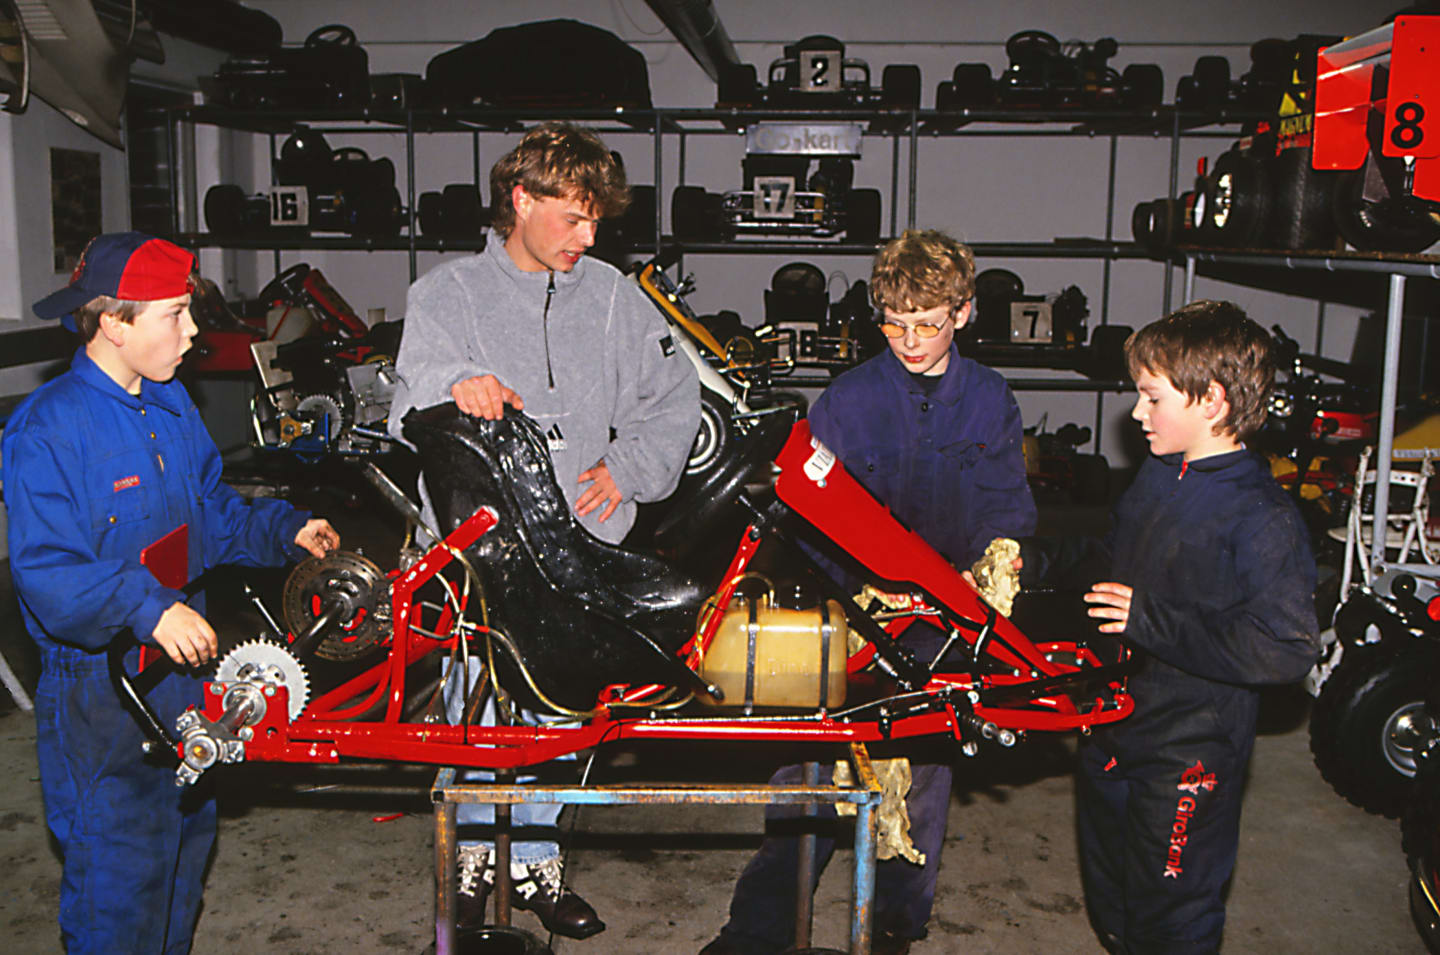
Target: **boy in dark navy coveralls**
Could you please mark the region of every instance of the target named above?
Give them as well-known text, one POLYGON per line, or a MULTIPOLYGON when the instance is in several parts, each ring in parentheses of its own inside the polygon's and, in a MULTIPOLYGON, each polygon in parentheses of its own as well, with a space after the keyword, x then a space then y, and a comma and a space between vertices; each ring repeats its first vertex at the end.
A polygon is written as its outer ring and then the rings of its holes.
POLYGON ((1079 846, 1089 914, 1110 951, 1175 955, 1217 951, 1224 926, 1223 890, 1235 864, 1243 783, 1255 736, 1260 685, 1298 682, 1318 655, 1318 630, 1313 608, 1315 568, 1300 515, 1273 479, 1266 461, 1242 444, 1264 422, 1274 371, 1270 336, 1233 304, 1201 300, 1132 335, 1125 352, 1139 394, 1132 416, 1143 427, 1151 453, 1116 507, 1112 532, 1103 540, 1022 540, 1022 582, 1075 580, 1077 572, 1099 580, 1085 596, 1101 632, 1115 634, 1140 655, 1139 669, 1128 680, 1136 706, 1131 718, 1098 729, 1080 748, 1077 793, 1079 846))
MULTIPOLYGON (((812 431, 862 484, 900 520, 959 568, 971 567, 993 539, 1033 533, 1037 515, 1024 470, 1021 415, 1004 377, 958 353, 952 339, 971 315, 975 268, 970 249, 938 231, 906 231, 877 254, 870 285, 890 348, 840 377, 818 398, 807 417, 812 431)), ((916 744, 906 751, 912 759, 912 784, 906 800, 915 848, 926 856, 923 866, 902 859, 884 860, 876 867, 875 955, 899 955, 928 933, 953 778, 945 746, 916 744)), ((771 833, 740 877, 730 906, 730 921, 702 955, 764 955, 785 949, 793 938, 799 838, 771 833)), ((931 660, 943 644, 943 633, 925 624, 916 624, 902 638, 920 659, 931 660)), ((835 845, 832 837, 817 838, 817 880, 835 845)), ((772 785, 799 783, 800 766, 785 766, 771 779, 772 785)), ((794 814, 795 807, 770 807, 766 819, 779 820, 794 814)))
MULTIPOLYGON (((221 458, 184 386, 172 377, 197 330, 189 311, 193 255, 168 242, 134 232, 102 235, 90 242, 68 286, 35 304, 39 317, 60 320, 83 339, 69 370, 30 394, 9 419, 3 438, 3 464, 11 568, 26 629, 40 648, 41 672, 35 703, 38 761, 47 822, 59 845, 63 863, 59 918, 64 944, 69 953, 186 953, 199 911, 203 872, 217 829, 213 795, 176 786, 173 768, 142 759, 142 734, 108 681, 105 649, 126 630, 178 664, 147 697, 167 722, 200 699, 200 679, 183 668, 215 657, 217 636, 203 615, 204 601, 162 584, 141 562, 141 549, 185 525, 187 578, 222 563, 279 564, 308 552, 321 557, 340 542, 330 525, 275 499, 247 502, 221 481, 221 458)), ((127 655, 132 672, 138 650, 127 655)))

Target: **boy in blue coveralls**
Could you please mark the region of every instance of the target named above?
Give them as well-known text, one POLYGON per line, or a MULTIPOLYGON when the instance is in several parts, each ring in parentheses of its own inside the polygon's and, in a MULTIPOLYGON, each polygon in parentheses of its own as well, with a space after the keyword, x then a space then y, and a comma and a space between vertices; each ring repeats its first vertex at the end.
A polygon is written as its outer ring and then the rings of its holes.
POLYGON ((1220 948, 1225 912, 1222 892, 1235 863, 1243 783, 1256 732, 1259 685, 1298 682, 1316 661, 1319 645, 1312 596, 1317 575, 1300 515, 1273 478, 1266 462, 1242 443, 1264 422, 1274 371, 1270 336, 1233 304, 1203 300, 1186 306, 1131 336, 1125 354, 1139 394, 1132 416, 1143 427, 1151 454, 1115 508, 1113 528, 1105 540, 1022 540, 1022 582, 1075 580, 1077 571, 1099 580, 1085 596, 1101 632, 1114 634, 1140 654, 1139 668, 1128 680, 1136 707, 1130 718, 1097 729, 1080 747, 1077 793, 1079 847, 1089 914, 1108 950, 1131 953, 1202 953, 1220 948))
MULTIPOLYGON (((1022 416, 1004 377, 958 354, 952 338, 971 316, 975 269, 971 250, 940 231, 909 231, 887 244, 876 257, 870 287, 890 349, 839 377, 817 400, 807 416, 813 434, 835 453, 846 468, 902 522, 960 568, 970 568, 994 538, 1032 534, 1037 516, 1022 461, 1022 416)), ((933 756, 912 761, 912 784, 907 800, 912 840, 926 858, 923 867, 901 859, 884 860, 877 866, 874 951, 878 955, 907 952, 912 939, 924 937, 933 902, 951 790, 951 764, 933 756)), ((799 839, 769 834, 736 885, 727 925, 702 955, 757 955, 782 951, 793 939, 799 839)), ((905 644, 927 661, 940 650, 943 634, 920 623, 904 634, 905 644)), ((834 839, 819 836, 816 880, 834 848, 834 839)), ((771 784, 798 784, 800 766, 784 766, 771 784)), ((799 813, 794 807, 770 807, 766 820, 779 820, 799 813)))
MULTIPOLYGON (((280 564, 305 552, 321 557, 340 542, 330 525, 275 499, 248 503, 221 481, 221 458, 184 386, 172 377, 197 330, 189 311, 194 256, 170 243, 137 233, 99 235, 87 248, 67 287, 34 304, 37 316, 61 321, 83 339, 68 372, 40 387, 17 408, 3 432, 3 463, 11 568, 25 626, 39 647, 42 667, 35 704, 39 764, 47 821, 64 857, 59 922, 69 953, 188 952, 201 901, 202 875, 217 831, 214 798, 176 786, 173 768, 142 760, 142 734, 107 679, 106 647, 126 630, 179 665, 148 696, 167 722, 200 699, 200 679, 182 669, 213 659, 217 636, 203 615, 203 601, 162 585, 140 561, 142 549, 182 525, 187 526, 189 578, 221 563, 280 564)), ((127 662, 133 673, 139 650, 132 650, 127 662)))

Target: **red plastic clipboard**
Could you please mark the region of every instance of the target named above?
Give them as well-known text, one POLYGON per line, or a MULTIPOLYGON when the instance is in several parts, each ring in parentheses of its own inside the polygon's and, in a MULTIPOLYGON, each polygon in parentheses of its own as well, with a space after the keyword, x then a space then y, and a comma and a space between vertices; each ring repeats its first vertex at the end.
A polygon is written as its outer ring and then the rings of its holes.
MULTIPOLYGON (((182 524, 141 550, 140 561, 163 586, 181 590, 189 581, 188 554, 188 524, 182 524)), ((163 657, 161 649, 148 645, 141 645, 139 668, 142 672, 152 662, 163 657)))

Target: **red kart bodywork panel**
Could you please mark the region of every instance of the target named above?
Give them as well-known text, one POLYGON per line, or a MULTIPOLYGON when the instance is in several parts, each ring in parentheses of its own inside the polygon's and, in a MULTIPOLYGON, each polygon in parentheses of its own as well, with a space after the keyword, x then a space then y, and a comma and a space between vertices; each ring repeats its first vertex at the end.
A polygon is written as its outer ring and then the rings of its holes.
MULTIPOLYGON (((846 471, 832 452, 811 435, 807 422, 798 422, 776 461, 780 469, 775 488, 780 499, 868 568, 886 580, 916 585, 940 605, 970 619, 984 620, 989 609, 972 586, 966 583, 957 570, 916 533, 906 529, 846 471)), ((1008 664, 1052 676, 1062 672, 1043 657, 1005 616, 996 616, 995 633, 1007 646, 994 648, 997 656, 1008 664)))
POLYGON ((1440 169, 1435 161, 1440 155, 1440 16, 1408 15, 1397 17, 1395 21, 1320 50, 1317 62, 1313 165, 1315 169, 1350 170, 1361 168, 1372 148, 1372 130, 1378 132, 1378 144, 1382 157, 1415 159, 1414 196, 1440 201, 1440 169))

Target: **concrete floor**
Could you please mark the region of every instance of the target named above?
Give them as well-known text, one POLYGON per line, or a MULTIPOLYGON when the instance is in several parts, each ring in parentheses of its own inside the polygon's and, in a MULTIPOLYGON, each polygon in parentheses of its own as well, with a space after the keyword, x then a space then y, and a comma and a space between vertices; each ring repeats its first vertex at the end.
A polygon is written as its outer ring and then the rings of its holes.
MULTIPOLYGON (((226 768, 220 782, 221 827, 194 950, 200 953, 420 952, 433 940, 430 767, 313 767, 256 765, 226 768)), ((1307 747, 1308 699, 1296 688, 1270 694, 1247 791, 1240 860, 1231 891, 1225 950, 1232 953, 1424 952, 1406 910, 1406 869, 1396 822, 1364 814, 1336 796, 1315 770, 1307 747)), ((931 935, 912 949, 915 953, 1099 953, 1084 913, 1073 838, 1072 739, 1036 736, 1016 751, 989 750, 959 766, 931 935)), ((607 931, 585 942, 554 939, 555 953, 692 954, 724 923, 732 882, 760 840, 761 809, 745 807, 585 807, 561 820, 571 828, 569 878, 608 923, 607 931)), ((59 863, 45 829, 35 760, 33 720, 0 692, 0 913, 7 953, 59 952, 56 918, 59 863)), ((704 779, 763 782, 782 754, 763 747, 649 745, 601 750, 590 777, 596 781, 704 779)), ((842 852, 827 872, 816 901, 815 945, 847 946, 850 855, 842 852)), ((32 688, 35 662, 12 609, 0 616, 0 648, 32 688)), ((516 925, 543 933, 533 915, 516 913, 516 925)))

